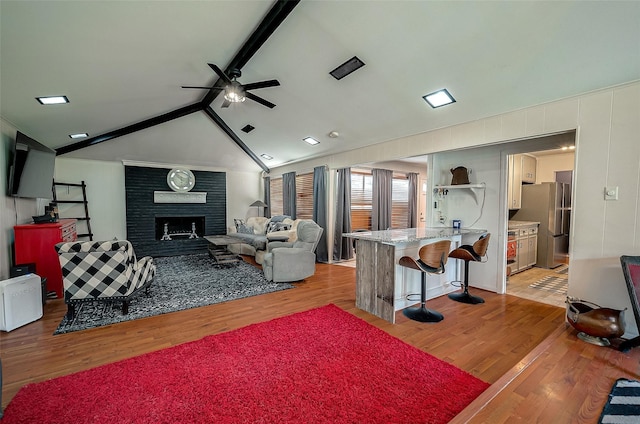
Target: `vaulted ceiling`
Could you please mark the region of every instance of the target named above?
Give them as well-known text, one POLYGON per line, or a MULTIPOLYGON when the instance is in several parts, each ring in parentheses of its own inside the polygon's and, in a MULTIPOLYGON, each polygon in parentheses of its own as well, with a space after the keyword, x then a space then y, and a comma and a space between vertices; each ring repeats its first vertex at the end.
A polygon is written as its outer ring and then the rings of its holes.
POLYGON ((304 159, 336 153, 640 79, 640 1, 495 1, 304 1, 299 3, 252 1, 0 1, 0 116, 26 134, 70 157, 103 160, 125 160, 257 171, 304 159), (278 106, 271 109, 250 100, 221 109, 222 95, 206 97, 206 90, 182 89, 183 85, 212 86, 218 79, 207 62, 226 70, 242 54, 249 54, 241 64, 243 84, 276 78, 282 85, 253 92, 278 106), (434 110, 428 106, 421 96, 446 87, 457 102, 434 110), (355 55, 366 65, 338 81, 329 72, 355 55), (35 96, 68 95, 69 105, 41 106, 35 96), (89 141, 107 140, 78 150, 68 134, 87 132, 89 141), (274 8, 289 8, 265 35, 264 20, 274 8), (312 147, 301 140, 310 135, 321 143, 312 147), (266 39, 251 51, 252 38, 266 39), (256 129, 247 134, 240 130, 248 123, 256 129), (272 155, 272 161, 260 158, 260 154, 272 155), (333 130, 340 136, 328 137, 333 130))

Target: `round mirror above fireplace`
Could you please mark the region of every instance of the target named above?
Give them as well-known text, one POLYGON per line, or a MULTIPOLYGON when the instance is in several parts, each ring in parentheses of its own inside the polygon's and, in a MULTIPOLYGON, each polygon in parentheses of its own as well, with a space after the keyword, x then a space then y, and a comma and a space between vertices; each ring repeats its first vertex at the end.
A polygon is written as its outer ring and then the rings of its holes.
POLYGON ((167 184, 173 191, 178 192, 188 192, 194 187, 195 183, 195 177, 193 173, 189 170, 185 168, 175 168, 171 169, 167 175, 167 184))

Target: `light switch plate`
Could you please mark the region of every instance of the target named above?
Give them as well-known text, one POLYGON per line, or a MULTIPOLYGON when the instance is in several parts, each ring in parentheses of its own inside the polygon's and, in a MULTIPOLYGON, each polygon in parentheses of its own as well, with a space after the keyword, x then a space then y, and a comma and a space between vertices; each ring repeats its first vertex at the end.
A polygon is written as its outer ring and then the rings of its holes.
POLYGON ((607 200, 618 200, 618 186, 608 186, 610 187, 605 187, 604 194, 604 199, 607 200))

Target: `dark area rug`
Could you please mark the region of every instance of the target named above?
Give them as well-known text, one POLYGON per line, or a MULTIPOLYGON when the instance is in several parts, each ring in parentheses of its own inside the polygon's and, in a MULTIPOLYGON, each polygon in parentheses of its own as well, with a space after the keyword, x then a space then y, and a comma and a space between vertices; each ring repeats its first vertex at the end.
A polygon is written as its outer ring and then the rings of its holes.
POLYGON ((122 303, 98 302, 89 302, 78 305, 74 319, 70 321, 64 317, 54 334, 61 334, 182 310, 293 288, 292 284, 268 282, 261 270, 242 261, 227 267, 216 267, 213 260, 206 254, 154 258, 157 268, 156 276, 150 287, 148 295, 143 292, 131 300, 128 315, 122 315, 122 303))
POLYGON ((601 423, 640 423, 640 381, 624 379, 618 379, 615 383, 609 395, 609 397, 598 422, 601 423))

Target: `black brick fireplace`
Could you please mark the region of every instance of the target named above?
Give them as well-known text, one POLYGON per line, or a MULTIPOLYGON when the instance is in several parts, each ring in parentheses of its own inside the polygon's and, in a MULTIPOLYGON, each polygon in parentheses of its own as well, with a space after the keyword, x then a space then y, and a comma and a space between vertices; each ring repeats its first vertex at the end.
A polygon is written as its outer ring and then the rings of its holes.
POLYGON ((197 182, 191 192, 206 192, 206 203, 154 203, 154 191, 170 192, 167 181, 168 168, 154 168, 131 166, 125 166, 126 209, 127 225, 127 239, 131 242, 138 257, 147 255, 157 257, 206 252, 207 242, 203 239, 203 235, 213 235, 226 234, 226 174, 222 172, 192 171, 197 182), (166 223, 169 237, 164 237, 166 223), (197 237, 191 236, 192 231, 197 237))

